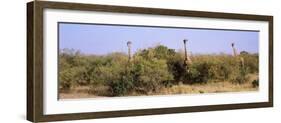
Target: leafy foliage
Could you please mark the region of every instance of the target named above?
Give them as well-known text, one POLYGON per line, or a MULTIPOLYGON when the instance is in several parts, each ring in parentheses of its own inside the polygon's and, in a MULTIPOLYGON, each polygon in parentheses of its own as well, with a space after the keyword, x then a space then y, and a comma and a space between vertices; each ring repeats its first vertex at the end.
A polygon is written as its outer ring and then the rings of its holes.
MULTIPOLYGON (((244 66, 242 67, 239 59, 229 55, 224 54, 212 55, 198 55, 192 56, 192 61, 193 63, 186 66, 184 64, 184 53, 179 52, 162 45, 137 51, 133 56, 132 61, 129 61, 127 54, 116 52, 109 54, 99 56, 95 55, 86 55, 72 49, 66 49, 60 50, 59 57, 59 74, 60 90, 69 90, 73 87, 82 85, 91 86, 92 90, 101 86, 110 88, 108 90, 112 96, 120 96, 129 94, 133 92, 138 93, 147 94, 151 92, 157 92, 160 88, 175 85, 181 83, 187 84, 202 83, 221 81, 231 81, 237 83, 242 83, 247 81, 247 74, 252 73, 258 73, 258 54, 251 54, 245 51, 241 52, 239 57, 244 58, 244 66)), ((258 82, 253 82, 253 86, 256 86, 258 82)))
POLYGON ((135 85, 135 89, 137 90, 141 90, 146 92, 153 91, 157 91, 161 86, 164 81, 171 81, 173 78, 172 74, 168 72, 168 67, 165 60, 161 59, 156 59, 146 60, 139 56, 135 56, 137 57, 135 61, 134 60, 134 65, 132 69, 132 73, 134 74, 135 85))
POLYGON ((258 87, 259 85, 259 79, 254 80, 252 82, 252 86, 254 87, 258 87))

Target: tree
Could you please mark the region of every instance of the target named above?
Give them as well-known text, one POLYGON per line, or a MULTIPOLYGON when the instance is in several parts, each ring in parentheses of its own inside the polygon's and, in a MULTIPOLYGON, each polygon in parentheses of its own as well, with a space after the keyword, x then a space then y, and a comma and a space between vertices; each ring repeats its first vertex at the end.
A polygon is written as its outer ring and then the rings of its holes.
POLYGON ((166 60, 162 59, 155 59, 147 60, 141 56, 135 56, 135 58, 134 65, 132 69, 132 73, 134 76, 134 83, 137 91, 144 91, 148 93, 149 92, 156 92, 161 87, 163 82, 168 81, 172 81, 173 79, 173 75, 169 72, 168 67, 166 60))

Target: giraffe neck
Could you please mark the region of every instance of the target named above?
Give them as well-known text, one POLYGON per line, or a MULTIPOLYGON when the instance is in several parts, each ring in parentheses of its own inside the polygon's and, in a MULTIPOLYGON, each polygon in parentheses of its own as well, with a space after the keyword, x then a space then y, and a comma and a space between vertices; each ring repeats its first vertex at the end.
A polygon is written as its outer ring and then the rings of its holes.
POLYGON ((236 48, 233 47, 233 55, 236 56, 238 55, 237 52, 236 48))

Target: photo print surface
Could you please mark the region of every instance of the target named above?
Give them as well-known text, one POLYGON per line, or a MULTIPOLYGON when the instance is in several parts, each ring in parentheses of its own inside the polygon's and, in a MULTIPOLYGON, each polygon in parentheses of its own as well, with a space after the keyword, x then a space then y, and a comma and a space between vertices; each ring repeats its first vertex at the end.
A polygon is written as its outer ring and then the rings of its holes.
POLYGON ((170 95, 181 94, 195 94, 241 92, 251 92, 259 90, 259 31, 251 30, 239 30, 217 29, 178 27, 165 27, 125 25, 78 23, 58 22, 58 79, 59 99, 70 99, 89 98, 112 97, 137 96, 170 95))

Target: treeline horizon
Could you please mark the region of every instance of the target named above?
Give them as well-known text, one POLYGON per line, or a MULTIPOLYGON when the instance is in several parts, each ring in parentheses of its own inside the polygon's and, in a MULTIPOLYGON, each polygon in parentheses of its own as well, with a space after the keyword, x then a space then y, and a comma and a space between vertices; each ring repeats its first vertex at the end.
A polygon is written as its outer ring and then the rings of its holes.
MULTIPOLYGON (((123 51, 116 51, 108 53, 103 54, 87 53, 80 51, 82 50, 71 48, 62 48, 64 49, 59 49, 59 54, 62 53, 67 53, 65 52, 72 53, 78 53, 79 55, 88 56, 104 56, 116 53, 127 55, 128 55, 128 53, 123 51)), ((228 55, 232 56, 234 54, 232 53, 227 53, 223 52, 215 53, 198 53, 188 52, 188 53, 191 57, 194 56, 212 55, 228 55)), ((243 50, 238 54, 243 53, 241 54, 245 53, 253 55, 259 55, 259 53, 257 52, 248 52, 243 50)), ((184 54, 184 50, 182 49, 178 49, 177 52, 174 48, 175 52, 179 53, 184 54)), ((144 49, 138 49, 136 52, 144 50, 144 49)), ((154 48, 153 47, 149 47, 145 49, 154 48)), ((158 45, 154 47, 156 47, 161 45, 158 45)), ((133 54, 134 56, 134 53, 133 54)))
POLYGON ((82 54, 79 50, 69 49, 63 49, 59 51, 59 81, 60 91, 69 90, 76 86, 90 86, 92 91, 92 92, 99 93, 99 87, 104 86, 109 88, 106 91, 110 92, 110 96, 120 96, 129 95, 132 93, 139 93, 146 94, 150 92, 156 92, 161 88, 170 87, 174 85, 178 85, 179 83, 186 84, 202 84, 210 82, 230 82, 240 84, 248 81, 247 76, 249 74, 257 74, 259 69, 258 53, 249 53, 246 51, 241 51, 239 57, 244 59, 243 67, 242 67, 238 57, 235 57, 230 54, 192 54, 191 56, 192 64, 185 65, 184 62, 185 59, 184 52, 178 52, 163 45, 159 45, 157 46, 139 50, 132 54, 132 60, 129 60, 129 55, 124 52, 113 52, 105 55, 87 54, 82 54))

